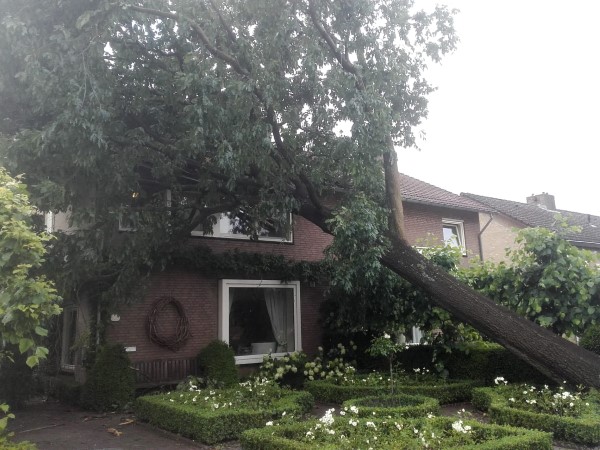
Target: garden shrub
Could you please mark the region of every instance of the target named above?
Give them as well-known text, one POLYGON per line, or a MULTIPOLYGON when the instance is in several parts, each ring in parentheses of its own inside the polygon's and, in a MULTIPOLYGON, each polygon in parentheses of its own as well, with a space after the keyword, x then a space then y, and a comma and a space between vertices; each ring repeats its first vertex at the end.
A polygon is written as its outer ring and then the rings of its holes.
MULTIPOLYGON (((411 381, 400 379, 395 383, 395 391, 402 394, 426 396, 437 399, 440 404, 445 404, 469 400, 473 388, 480 385, 478 381, 466 380, 439 380, 435 382, 427 382, 411 381)), ((358 376, 352 383, 338 384, 324 380, 306 381, 305 387, 316 399, 327 402, 338 403, 355 398, 389 394, 390 388, 385 383, 380 384, 361 382, 358 376)))
POLYGON ((84 407, 100 411, 122 409, 133 400, 135 388, 135 376, 133 371, 130 367, 130 360, 122 345, 115 344, 103 347, 98 353, 92 369, 88 372, 86 381, 82 389, 82 403, 84 407))
POLYGON ((444 360, 444 364, 451 378, 463 378, 483 380, 490 385, 496 377, 501 374, 512 382, 532 382, 541 384, 549 383, 548 378, 498 344, 482 342, 464 345, 464 350, 456 350, 444 360))
POLYGON ((383 395, 373 396, 351 399, 342 403, 342 411, 347 411, 354 406, 359 412, 359 417, 382 418, 391 417, 395 418, 422 417, 430 414, 437 415, 440 409, 439 402, 434 398, 422 396, 416 396, 400 394, 394 395, 383 395))
POLYGON ((399 449, 427 448, 425 442, 432 448, 475 450, 552 450, 552 438, 550 433, 475 422, 467 422, 443 417, 412 419, 398 421, 373 419, 369 420, 359 418, 353 419, 346 416, 341 420, 327 415, 318 420, 292 424, 278 425, 245 431, 240 438, 244 450, 311 450, 315 448, 322 450, 346 450, 371 447, 384 450, 399 449))
POLYGON ((0 403, 8 403, 13 410, 22 408, 32 393, 34 384, 32 369, 26 363, 27 355, 20 353, 16 347, 9 346, 9 351, 12 355, 13 362, 7 357, 1 358, 0 369, 0 403))
POLYGON ((225 342, 218 340, 214 340, 199 352, 197 359, 200 373, 206 378, 211 380, 215 380, 219 383, 221 387, 230 387, 236 385, 239 380, 239 375, 237 367, 235 363, 235 353, 225 342))
POLYGON ((238 388, 217 390, 192 390, 187 392, 177 391, 170 393, 139 397, 135 403, 135 411, 138 418, 159 427, 188 437, 210 445, 215 443, 238 438, 243 431, 252 428, 265 426, 266 422, 285 416, 299 417, 311 410, 314 403, 312 396, 307 392, 282 389, 270 383, 249 382, 241 383, 238 388))
MULTIPOLYGON (((578 417, 562 416, 556 413, 541 413, 512 406, 510 402, 516 387, 508 386, 504 388, 474 388, 472 401, 474 406, 480 410, 487 411, 492 421, 498 423, 553 432, 556 438, 587 445, 600 445, 600 405, 596 399, 590 399, 588 408, 584 409, 578 417)), ((517 387, 521 392, 524 387, 517 387)))
POLYGON ((42 389, 45 395, 58 399, 61 403, 73 405, 81 405, 81 398, 83 385, 75 380, 73 376, 68 375, 48 376, 42 375, 40 378, 42 389))
POLYGON ((600 355, 600 324, 596 324, 588 327, 585 331, 579 342, 580 346, 588 350, 600 355))

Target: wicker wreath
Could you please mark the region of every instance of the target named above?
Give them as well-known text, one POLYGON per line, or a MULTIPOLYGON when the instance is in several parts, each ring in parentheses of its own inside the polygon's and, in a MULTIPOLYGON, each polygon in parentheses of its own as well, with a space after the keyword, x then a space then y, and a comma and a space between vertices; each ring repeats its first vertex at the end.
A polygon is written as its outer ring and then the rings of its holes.
POLYGON ((175 352, 182 347, 190 336, 189 329, 189 322, 185 314, 184 308, 179 301, 171 297, 162 297, 154 303, 151 311, 148 316, 148 334, 150 341, 158 345, 165 347, 175 352), (159 314, 170 304, 176 309, 178 316, 175 335, 165 336, 160 333, 160 325, 157 321, 159 314))

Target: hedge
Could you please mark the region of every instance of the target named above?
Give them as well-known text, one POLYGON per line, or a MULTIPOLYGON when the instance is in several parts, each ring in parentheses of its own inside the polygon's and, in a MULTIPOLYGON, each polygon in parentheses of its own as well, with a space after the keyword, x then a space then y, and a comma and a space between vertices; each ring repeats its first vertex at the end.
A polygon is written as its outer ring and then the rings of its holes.
POLYGON ((263 427, 267 421, 281 417, 282 413, 297 415, 301 415, 311 410, 314 403, 312 395, 306 392, 286 391, 284 395, 278 399, 267 409, 259 409, 237 408, 209 411, 190 404, 175 404, 159 395, 152 395, 140 397, 135 402, 135 412, 138 418, 160 428, 182 435, 209 445, 228 440, 237 439, 242 432, 250 428, 263 427))
POLYGON ((379 418, 391 417, 395 418, 404 417, 423 417, 430 413, 437 415, 440 410, 439 402, 434 398, 429 397, 399 394, 397 395, 386 395, 372 396, 352 399, 345 401, 342 405, 343 408, 357 407, 359 411, 359 417, 375 417, 379 418))
MULTIPOLYGON (((472 379, 483 380, 487 384, 491 384, 496 377, 501 376, 513 382, 527 382, 541 384, 550 384, 548 379, 536 369, 521 360, 500 345, 486 342, 474 342, 464 346, 462 351, 455 349, 451 354, 441 356, 444 367, 448 372, 450 379, 472 379)), ((398 354, 398 361, 406 371, 411 372, 413 368, 427 367, 433 370, 432 364, 433 350, 431 346, 426 345, 410 346, 407 350, 398 354)))
MULTIPOLYGON (((472 426, 473 432, 478 434, 484 440, 474 445, 449 446, 445 449, 480 450, 552 450, 552 437, 550 433, 498 425, 483 424, 469 420, 468 424, 472 426)), ((248 430, 243 433, 240 438, 242 449, 247 450, 311 450, 315 448, 322 450, 340 450, 340 444, 324 443, 317 440, 309 443, 299 441, 313 427, 320 422, 310 421, 295 424, 274 426, 248 430)), ((390 446, 376 446, 377 449, 386 450, 405 448, 421 448, 421 444, 413 436, 410 441, 406 439, 394 441, 390 446)), ((450 428, 454 418, 437 417, 429 420, 446 429, 450 428)), ((420 426, 423 422, 417 418, 402 422, 403 427, 412 430, 413 426, 420 426)), ((386 422, 375 419, 374 424, 379 428, 386 422)), ((342 448, 350 448, 346 446, 342 448)))
MULTIPOLYGON (((454 403, 469 400, 473 388, 481 385, 479 381, 465 380, 448 380, 447 382, 441 381, 435 384, 424 383, 404 384, 400 381, 395 384, 395 392, 403 394, 430 397, 437 399, 440 404, 454 403)), ((316 399, 327 402, 340 403, 355 398, 379 395, 386 395, 390 393, 390 388, 386 386, 344 385, 338 385, 325 380, 305 381, 305 389, 309 391, 316 399)))
POLYGON ((596 402, 591 402, 594 406, 592 411, 586 412, 580 417, 571 417, 532 412, 509 406, 507 399, 497 392, 496 388, 475 388, 473 392, 472 402, 475 407, 488 413, 493 422, 553 432, 555 438, 587 445, 600 445, 600 407, 596 402))

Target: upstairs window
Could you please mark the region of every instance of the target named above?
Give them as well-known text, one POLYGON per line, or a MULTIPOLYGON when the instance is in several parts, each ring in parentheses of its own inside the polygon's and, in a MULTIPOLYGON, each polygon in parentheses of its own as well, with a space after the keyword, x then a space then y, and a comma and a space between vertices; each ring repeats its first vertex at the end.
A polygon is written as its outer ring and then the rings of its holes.
MULTIPOLYGON (((248 228, 248 224, 244 222, 244 219, 232 213, 222 213, 214 216, 215 222, 212 228, 212 234, 204 234, 202 224, 191 232, 192 236, 199 236, 234 239, 249 239, 253 236, 247 233, 248 228)), ((292 217, 289 213, 287 223, 279 224, 273 221, 267 221, 259 226, 257 234, 258 240, 264 241, 287 242, 292 242, 292 217)))
POLYGON ((461 249, 463 255, 466 255, 466 249, 464 231, 464 225, 462 220, 447 219, 443 219, 443 240, 444 244, 461 249))

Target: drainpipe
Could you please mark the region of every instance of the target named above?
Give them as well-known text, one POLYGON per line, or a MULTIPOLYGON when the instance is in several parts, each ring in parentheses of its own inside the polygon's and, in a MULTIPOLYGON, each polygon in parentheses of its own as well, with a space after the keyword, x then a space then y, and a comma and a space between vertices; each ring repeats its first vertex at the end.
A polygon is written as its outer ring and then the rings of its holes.
POLYGON ((489 219, 487 222, 478 234, 478 239, 480 254, 480 258, 482 262, 484 260, 483 255, 482 235, 483 233, 493 220, 493 215, 490 211, 489 215, 489 219))

